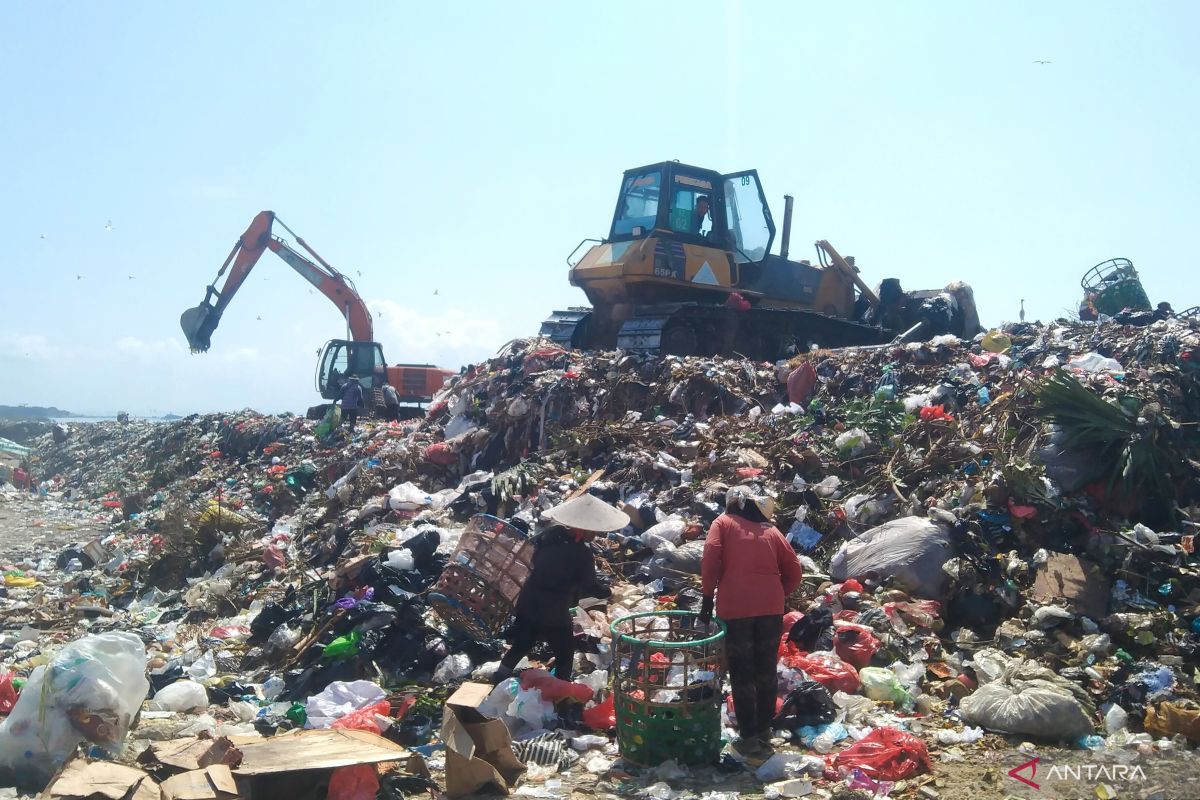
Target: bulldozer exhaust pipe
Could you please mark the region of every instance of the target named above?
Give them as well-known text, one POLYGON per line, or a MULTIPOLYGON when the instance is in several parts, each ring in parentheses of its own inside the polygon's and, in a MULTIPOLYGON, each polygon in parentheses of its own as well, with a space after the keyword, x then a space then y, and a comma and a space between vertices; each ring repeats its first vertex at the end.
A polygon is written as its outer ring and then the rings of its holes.
POLYGON ((789 195, 784 195, 784 214, 783 225, 781 237, 781 248, 780 255, 784 260, 788 257, 790 242, 791 225, 793 208, 793 196, 789 195))

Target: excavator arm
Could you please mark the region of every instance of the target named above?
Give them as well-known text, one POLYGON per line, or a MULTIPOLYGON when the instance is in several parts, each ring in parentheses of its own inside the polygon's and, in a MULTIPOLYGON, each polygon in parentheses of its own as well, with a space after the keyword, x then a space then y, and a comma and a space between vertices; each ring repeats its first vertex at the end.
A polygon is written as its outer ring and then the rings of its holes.
POLYGON ((358 342, 373 342, 373 323, 370 313, 351 280, 330 265, 270 211, 261 211, 253 220, 234 246, 211 285, 207 287, 204 300, 197 306, 185 311, 179 320, 192 352, 203 352, 209 350, 211 335, 218 325, 222 315, 265 251, 271 250, 335 304, 346 320, 350 340, 358 342), (272 233, 272 225, 276 222, 293 236, 298 244, 311 255, 311 259, 296 251, 284 240, 272 233), (228 275, 219 291, 216 284, 228 270, 228 275))

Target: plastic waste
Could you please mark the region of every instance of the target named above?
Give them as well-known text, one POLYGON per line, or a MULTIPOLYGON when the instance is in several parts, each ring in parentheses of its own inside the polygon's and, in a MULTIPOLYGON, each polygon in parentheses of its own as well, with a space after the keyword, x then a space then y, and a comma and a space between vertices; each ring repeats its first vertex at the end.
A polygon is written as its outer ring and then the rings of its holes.
POLYGON ((86 636, 68 645, 51 658, 47 665, 35 667, 17 700, 12 712, 0 725, 0 772, 9 771, 24 784, 35 785, 40 790, 81 741, 88 741, 113 754, 120 751, 133 720, 148 691, 145 645, 136 635, 126 632, 111 632, 86 636))
POLYGON ((206 709, 209 703, 206 689, 203 685, 193 680, 179 680, 157 691, 152 699, 146 704, 149 710, 167 711, 180 713, 206 709))
POLYGON ((407 482, 399 485, 390 490, 388 494, 388 503, 391 510, 404 511, 412 511, 429 506, 432 502, 432 497, 427 493, 411 483, 407 482))
POLYGON ((338 661, 358 655, 359 650, 358 645, 362 635, 356 630, 336 638, 326 645, 322 652, 322 659, 328 661, 338 661))
POLYGON ((803 759, 803 755, 799 753, 791 753, 777 752, 755 769, 755 778, 763 782, 773 782, 782 780, 789 775, 790 768, 801 763, 803 759))
POLYGON ((860 455, 873 445, 873 441, 867 432, 861 428, 852 428, 843 432, 836 437, 834 443, 836 448, 840 451, 848 454, 852 457, 860 455))
POLYGON ((1125 371, 1121 364, 1114 359, 1102 356, 1094 351, 1071 358, 1068 362, 1068 368, 1088 373, 1107 372, 1122 376, 1125 371))
POLYGON ((357 680, 352 682, 336 681, 332 682, 321 692, 309 697, 303 709, 306 716, 305 728, 328 728, 337 720, 359 709, 376 704, 386 698, 386 692, 376 684, 365 680, 357 680))
POLYGON ((1021 680, 1011 677, 1012 666, 1004 676, 982 686, 960 702, 960 713, 964 722, 998 733, 1018 734, 1052 740, 1075 741, 1094 732, 1093 720, 1078 699, 1065 687, 1045 679, 1021 680))
POLYGON ((434 670, 433 677, 435 683, 446 684, 457 680, 470 674, 472 669, 470 658, 465 654, 452 654, 443 659, 434 670))
POLYGON ((615 696, 610 694, 606 699, 590 707, 584 709, 582 713, 582 720, 585 726, 592 730, 611 730, 616 726, 615 703, 615 696))
POLYGON ((991 330, 983 336, 980 341, 980 345, 983 350, 992 353, 1002 353, 1008 351, 1012 345, 1012 341, 1010 337, 998 330, 991 330))
POLYGON ((824 686, 830 691, 841 691, 852 693, 858 690, 860 683, 856 670, 833 653, 825 652, 816 652, 805 655, 784 658, 788 666, 801 670, 812 680, 824 686))
POLYGON ((1107 733, 1111 735, 1123 730, 1127 727, 1128 719, 1128 713, 1119 705, 1113 704, 1105 714, 1105 725, 1107 733))
POLYGON ((841 659, 860 670, 870 664, 872 657, 882 644, 869 627, 852 623, 840 623, 835 625, 834 632, 834 650, 841 659))
POLYGON ((386 562, 392 568, 402 571, 409 571, 415 569, 415 562, 412 552, 406 549, 396 550, 389 553, 386 562))
POLYGON ((788 693, 774 721, 774 727, 790 729, 826 724, 833 721, 838 711, 828 689, 815 681, 800 681, 788 693))
POLYGON ((193 681, 202 681, 209 680, 216 676, 217 669, 215 659, 211 651, 207 651, 186 668, 186 673, 193 681))
POLYGON ((827 754, 832 751, 835 745, 846 738, 849 734, 845 726, 840 723, 834 722, 817 726, 805 726, 798 729, 795 734, 805 746, 821 754, 827 754))
POLYGON ((902 707, 910 707, 913 701, 912 697, 903 686, 893 671, 887 668, 867 667, 859 671, 859 678, 862 684, 863 692, 868 698, 878 701, 888 701, 902 707))
POLYGON ((820 541, 823 535, 803 521, 797 520, 791 527, 788 532, 787 537, 788 541, 806 552, 811 551, 820 541))
POLYGON ((891 727, 880 727, 873 730, 860 740, 833 757, 834 767, 850 769, 858 768, 870 778, 892 781, 902 780, 931 769, 927 747, 922 740, 912 735, 891 727))
POLYGON ((13 673, 7 672, 0 676, 0 715, 6 715, 10 713, 17 702, 18 696, 16 689, 13 682, 15 677, 13 673))
POLYGON ((590 687, 582 684, 560 680, 544 670, 533 669, 524 671, 521 675, 521 689, 538 689, 544 699, 553 702, 569 698, 584 704, 592 699, 594 693, 590 687))
POLYGON ((940 597, 949 579, 941 567, 955 555, 952 535, 948 528, 926 518, 916 517, 903 517, 871 529, 843 545, 830 561, 830 576, 837 581, 873 573, 892 576, 900 587, 919 597, 940 597))

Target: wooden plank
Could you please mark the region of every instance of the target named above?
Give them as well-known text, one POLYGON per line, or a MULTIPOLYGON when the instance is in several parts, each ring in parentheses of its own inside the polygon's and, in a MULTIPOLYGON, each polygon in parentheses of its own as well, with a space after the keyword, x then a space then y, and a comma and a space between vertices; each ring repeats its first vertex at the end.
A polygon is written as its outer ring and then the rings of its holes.
POLYGON ((407 749, 378 735, 362 731, 336 729, 307 731, 292 735, 282 735, 254 743, 238 744, 243 756, 242 764, 232 771, 238 776, 255 776, 303 770, 328 769, 344 766, 406 760, 410 754, 407 749))

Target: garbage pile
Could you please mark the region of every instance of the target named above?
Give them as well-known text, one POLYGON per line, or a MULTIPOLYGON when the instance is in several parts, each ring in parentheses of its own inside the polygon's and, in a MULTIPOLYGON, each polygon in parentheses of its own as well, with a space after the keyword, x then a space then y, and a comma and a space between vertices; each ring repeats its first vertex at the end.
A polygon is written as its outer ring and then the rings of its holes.
MULTIPOLYGON (((1111 324, 1016 324, 964 341, 946 335, 925 343, 806 353, 784 363, 565 351, 542 340, 520 340, 451 381, 419 422, 362 424, 354 432, 290 416, 207 415, 169 423, 101 423, 38 439, 35 457, 47 497, 105 523, 108 535, 5 567, 0 689, 0 767, 12 766, 31 728, 49 735, 38 769, 22 771, 39 790, 82 743, 126 758, 147 721, 176 720, 172 735, 245 741, 297 730, 350 729, 421 753, 432 774, 410 764, 402 779, 511 789, 522 776, 539 796, 568 796, 573 780, 641 780, 648 797, 670 797, 689 770, 669 762, 650 772, 623 765, 612 739, 612 622, 631 613, 699 609, 698 575, 704 535, 732 485, 755 483, 776 499, 775 523, 801 555, 807 578, 790 602, 780 652, 776 756, 749 771, 782 797, 846 787, 878 793, 930 787, 940 763, 967 759, 973 749, 1060 745, 1138 755, 1187 751, 1200 743, 1200 590, 1194 533, 1200 522, 1200 328, 1173 318, 1137 328, 1111 324), (582 489, 623 508, 633 523, 597 546, 614 597, 576 610, 579 678, 565 685, 537 669, 446 703, 463 681, 489 681, 505 644, 440 616, 429 601, 470 520, 483 513, 535 531, 541 512, 582 489), (116 650, 78 662, 113 670, 112 696, 55 700, 34 723, 23 705, 33 690, 54 692, 73 652, 94 652, 119 631, 134 631, 144 644, 149 688, 139 686, 116 650), (463 754, 464 736, 484 736, 481 720, 500 720, 514 746, 482 767, 463 754), (138 724, 125 700, 140 692, 146 698, 138 724)), ((383 758, 333 769, 330 798, 402 778, 383 758)), ((721 722, 731 739, 736 722, 727 704, 721 722)), ((688 691, 688 676, 664 693, 688 691)))

